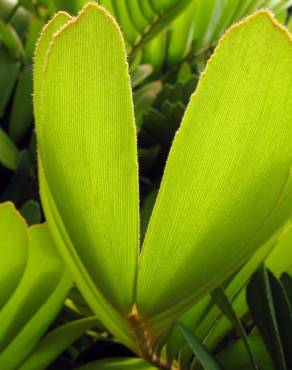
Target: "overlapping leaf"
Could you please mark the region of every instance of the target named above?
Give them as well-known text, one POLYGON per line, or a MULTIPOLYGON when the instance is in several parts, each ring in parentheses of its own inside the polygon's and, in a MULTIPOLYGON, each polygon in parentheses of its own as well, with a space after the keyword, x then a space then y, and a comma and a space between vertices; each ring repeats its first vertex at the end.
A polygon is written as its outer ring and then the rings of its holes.
POLYGON ((292 74, 289 68, 292 52, 290 36, 276 24, 267 12, 260 12, 229 31, 220 43, 199 83, 196 93, 192 98, 172 147, 158 196, 145 238, 139 269, 137 296, 138 309, 143 317, 156 317, 157 322, 179 313, 225 279, 229 275, 289 218, 291 211, 291 186, 290 175, 292 130, 288 119, 292 109, 289 94, 292 74), (244 59, 244 69, 241 63, 244 59))
MULTIPOLYGON (((134 118, 130 92, 130 83, 125 61, 125 50, 120 32, 111 17, 101 8, 94 4, 89 4, 81 14, 52 38, 55 31, 70 18, 62 12, 47 26, 40 41, 36 56, 34 83, 34 102, 40 158, 39 162, 42 200, 52 232, 82 291, 89 301, 93 311, 104 312, 105 325, 109 320, 115 328, 111 328, 118 337, 124 336, 113 322, 127 331, 119 315, 112 306, 126 312, 130 310, 134 297, 134 287, 139 244, 138 233, 138 182, 134 118), (53 41, 46 60, 46 53, 51 37, 53 41), (115 48, 109 48, 108 44, 113 44, 115 48), (64 69, 60 69, 60 58, 64 69)), ((124 338, 129 347, 134 345, 124 338)))

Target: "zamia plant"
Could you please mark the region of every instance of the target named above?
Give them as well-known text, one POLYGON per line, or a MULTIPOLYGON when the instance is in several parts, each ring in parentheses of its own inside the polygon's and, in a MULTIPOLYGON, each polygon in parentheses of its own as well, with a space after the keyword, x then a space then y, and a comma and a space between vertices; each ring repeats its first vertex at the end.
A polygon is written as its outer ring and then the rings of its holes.
MULTIPOLYGON (((162 349, 178 319, 243 265, 252 254, 278 235, 291 216, 292 185, 290 174, 292 128, 290 122, 292 107, 291 92, 291 36, 265 11, 259 12, 230 29, 221 40, 209 62, 189 103, 169 154, 163 178, 143 242, 139 238, 139 206, 136 134, 125 47, 122 35, 114 19, 101 7, 95 4, 88 4, 75 19, 61 11, 44 28, 36 50, 34 72, 34 108, 38 146, 39 176, 42 202, 52 236, 84 297, 95 314, 116 337, 133 351, 159 367, 170 368, 175 356, 168 356, 162 349)), ((138 363, 124 368, 150 368, 138 363)), ((175 368, 186 368, 182 363, 175 368)))
POLYGON ((97 321, 93 318, 88 318, 63 325, 43 336, 59 312, 66 296, 72 285, 72 278, 56 250, 46 224, 38 225, 28 228, 25 224, 24 220, 11 203, 7 202, 0 205, 0 233, 1 237, 0 264, 0 368, 7 370, 31 370, 43 369, 59 355, 76 339, 85 331, 91 328, 97 321))

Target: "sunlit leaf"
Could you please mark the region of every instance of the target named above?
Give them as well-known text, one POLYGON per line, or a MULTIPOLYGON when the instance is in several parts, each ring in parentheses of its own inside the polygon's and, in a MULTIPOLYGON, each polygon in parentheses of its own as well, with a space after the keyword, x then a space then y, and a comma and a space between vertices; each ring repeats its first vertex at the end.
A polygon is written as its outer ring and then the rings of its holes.
POLYGON ((0 204, 1 249, 0 254, 0 280, 1 285, 0 300, 0 367, 4 369, 17 369, 46 331, 53 320, 59 312, 63 304, 65 297, 72 285, 72 278, 56 250, 46 224, 38 225, 28 229, 19 213, 14 208, 11 203, 0 204))
POLYGON ((50 228, 62 254, 70 267, 81 290, 91 307, 114 334, 130 347, 135 347, 129 338, 127 324, 109 303, 117 306, 123 311, 130 310, 133 299, 137 257, 139 245, 138 236, 138 186, 135 129, 129 77, 125 62, 125 52, 120 32, 111 17, 95 4, 89 4, 79 16, 78 21, 73 20, 54 37, 48 57, 45 64, 46 51, 56 29, 69 20, 67 15, 60 13, 46 28, 40 40, 37 52, 34 73, 34 102, 40 157, 39 162, 42 200, 50 228), (63 170, 56 172, 56 162, 67 172, 62 175, 63 170), (59 60, 61 52, 64 70, 61 70, 59 60), (85 69, 87 78, 78 78, 85 69), (68 198, 69 209, 64 202, 64 196, 68 198), (80 47, 74 48, 77 38, 80 47), (72 201, 72 195, 76 199, 75 207, 72 201), (71 136, 67 130, 70 126, 72 130, 71 136), (107 48, 110 43, 116 47, 107 48), (44 79, 42 73, 46 64, 44 79), (66 49, 67 59, 63 57, 66 49), (59 84, 60 78, 65 83, 59 84), (76 83, 81 84, 76 90, 76 83), (78 107, 78 114, 73 113, 78 107), (55 163, 55 156, 60 157, 55 163), (87 124, 83 124, 85 116, 87 124), (72 139, 76 141, 72 147, 72 139), (60 118, 64 124, 60 125, 60 118), (69 126, 65 122, 68 118, 69 126), (66 160, 66 146, 68 156, 66 160))
POLYGON ((202 76, 196 91, 193 95, 171 149, 161 186, 143 245, 138 278, 137 305, 142 317, 154 317, 153 323, 178 315, 223 281, 233 272, 291 216, 291 181, 290 176, 292 128, 289 119, 292 109, 291 100, 286 99, 290 91, 290 75, 288 70, 292 54, 291 38, 266 12, 262 11, 231 29, 221 41, 202 76), (243 59, 245 68, 240 64, 243 59))

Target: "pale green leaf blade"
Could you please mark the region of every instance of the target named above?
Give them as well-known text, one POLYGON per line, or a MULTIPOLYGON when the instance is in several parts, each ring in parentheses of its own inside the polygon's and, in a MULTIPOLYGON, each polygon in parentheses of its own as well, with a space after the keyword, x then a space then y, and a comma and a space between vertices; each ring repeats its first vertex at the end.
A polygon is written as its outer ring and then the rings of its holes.
POLYGON ((58 327, 52 331, 47 334, 37 345, 29 356, 25 361, 20 367, 19 370, 41 370, 47 368, 49 364, 61 354, 69 345, 75 341, 85 332, 91 329, 95 325, 97 321, 94 317, 77 320, 70 322, 58 327))
POLYGON ((138 191, 136 141, 133 110, 124 44, 119 29, 111 17, 100 7, 95 4, 88 4, 80 15, 54 36, 48 56, 44 77, 42 108, 42 118, 36 121, 38 142, 46 179, 52 196, 79 256, 94 281, 112 303, 123 311, 129 311, 133 302, 134 286, 139 242, 138 237, 138 191))
POLYGON ((124 370, 153 370, 157 369, 157 368, 151 365, 144 360, 143 359, 135 358, 111 358, 107 359, 101 360, 94 362, 93 362, 79 368, 79 370, 105 370, 109 369, 124 370))
POLYGON ((292 113, 291 84, 291 64, 292 52, 291 37, 271 17, 269 13, 262 11, 233 27, 223 38, 208 65, 192 98, 173 144, 166 167, 163 180, 146 235, 141 255, 137 294, 137 304, 142 316, 151 317, 163 313, 163 317, 176 316, 223 281, 233 272, 291 216, 291 180, 289 172, 291 157, 292 128, 289 119, 292 113))
POLYGON ((1 247, 0 256, 0 311, 15 289, 19 282, 26 266, 28 254, 28 237, 25 224, 23 219, 15 209, 12 203, 9 202, 0 204, 0 243, 1 247))

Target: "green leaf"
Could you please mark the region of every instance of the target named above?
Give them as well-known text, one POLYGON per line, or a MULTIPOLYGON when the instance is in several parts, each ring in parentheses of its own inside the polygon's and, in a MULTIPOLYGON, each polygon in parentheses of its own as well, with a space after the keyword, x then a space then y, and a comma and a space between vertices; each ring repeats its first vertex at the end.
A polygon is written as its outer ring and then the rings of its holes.
POLYGON ((194 354, 205 370, 220 370, 221 368, 214 358, 213 357, 199 340, 182 324, 178 322, 178 325, 180 328, 185 339, 188 343, 190 347, 191 347, 194 354))
POLYGON ((253 318, 265 342, 276 369, 290 369, 292 360, 289 348, 292 338, 292 315, 290 303, 284 290, 281 284, 270 271, 262 267, 259 271, 255 273, 247 287, 247 299, 250 311, 253 318))
POLYGON ((211 294, 213 300, 230 321, 239 333, 243 342, 250 359, 251 368, 257 370, 258 366, 254 357, 249 341, 248 337, 242 324, 236 313, 233 308, 223 288, 218 286, 211 294))
POLYGON ((22 206, 20 210, 20 211, 22 215, 25 219, 28 225, 31 225, 36 224, 41 222, 41 219, 42 217, 40 204, 36 201, 32 200, 27 200, 22 206))
POLYGON ((145 237, 139 268, 137 294, 137 307, 142 317, 151 319, 153 324, 168 320, 172 320, 225 280, 291 217, 291 180, 290 176, 292 127, 288 118, 292 112, 292 103, 286 99, 290 92, 290 87, 288 66, 292 56, 291 37, 271 17, 269 13, 262 11, 233 27, 222 39, 199 82, 196 92, 192 97, 171 149, 159 192, 145 237), (240 64, 243 59, 245 68, 240 64))
POLYGON ((138 237, 138 185, 135 129, 128 71, 125 62, 126 57, 122 37, 116 25, 107 13, 96 5, 90 3, 79 16, 78 21, 73 20, 54 37, 48 56, 44 77, 41 123, 36 121, 40 154, 48 186, 77 252, 95 282, 109 301, 124 312, 129 311, 133 302, 134 285, 139 242, 138 237), (79 47, 74 47, 77 39, 79 47), (86 74, 79 78, 85 69, 86 74), (88 124, 83 124, 85 118, 88 124), (65 204, 70 204, 70 210, 65 204))
POLYGON ((5 247, 0 250, 0 282, 1 286, 0 299, 0 367, 4 369, 9 365, 9 369, 16 369, 20 365, 47 329, 59 311, 68 292, 72 285, 72 278, 68 273, 55 248, 46 225, 39 225, 27 230, 23 219, 11 203, 0 204, 0 225, 1 245, 5 247))
POLYGON ((72 285, 72 279, 66 270, 64 264, 56 250, 53 242, 48 231, 47 224, 35 226, 29 229, 29 255, 27 265, 21 280, 19 284, 11 297, 0 312, 0 320, 1 324, 0 333, 0 367, 3 368, 9 364, 12 369, 18 367, 33 348, 48 328, 52 321, 57 315, 63 304, 65 298, 72 285))
POLYGON ((146 362, 145 360, 137 358, 110 358, 108 359, 101 360, 85 365, 78 369, 81 370, 105 370, 109 369, 126 370, 154 370, 158 368, 154 367, 146 362))
POLYGON ((73 20, 51 39, 56 30, 69 20, 68 14, 60 13, 46 27, 40 39, 35 59, 34 78, 34 106, 39 152, 40 184, 42 201, 52 234, 81 291, 91 308, 111 331, 124 343, 135 351, 135 345, 130 337, 128 325, 113 305, 125 312, 130 311, 133 299, 137 257, 139 245, 138 234, 138 185, 135 130, 130 91, 130 83, 125 61, 125 52, 120 32, 111 17, 107 15, 103 9, 94 4, 89 4, 78 17, 78 21, 73 20), (65 90, 59 81, 60 77, 65 84, 69 84, 65 90), (51 46, 46 63, 45 58, 49 43, 51 46), (87 78, 79 78, 85 69, 87 78), (74 48, 77 39, 80 47, 74 48), (77 90, 75 83, 82 83, 77 90), (62 53, 62 69, 59 62, 62 53), (57 168, 56 156, 60 158, 57 168), (85 116, 88 124, 83 125, 85 116), (78 114, 73 113, 78 107, 78 114), (62 147, 57 143, 62 140, 62 147), (70 159, 69 167, 66 158, 70 159), (116 72, 108 73, 109 69, 116 72), (64 59, 64 49, 67 55, 64 59), (70 210, 65 204, 70 204, 70 210), (67 120, 71 121, 68 127, 67 120), (77 203, 72 202, 73 197, 77 203), (84 163, 88 163, 85 169, 84 163))
POLYGON ((0 284, 1 288, 0 293, 0 313, 3 306, 13 293, 20 280, 26 266, 28 253, 28 237, 24 221, 17 211, 15 209, 12 203, 8 202, 6 203, 0 204, 0 245, 2 246, 0 250, 0 284))
POLYGON ((289 301, 290 303, 291 308, 292 306, 292 279, 288 273, 283 273, 281 277, 281 281, 283 285, 289 301))
POLYGON ((0 84, 1 88, 0 93, 0 117, 2 117, 4 113, 5 108, 11 95, 18 73, 20 66, 20 62, 14 59, 4 50, 0 47, 0 84))
POLYGON ((67 347, 75 341, 85 332, 93 328, 97 321, 96 318, 88 318, 82 319, 67 323, 63 325, 58 327, 52 331, 47 334, 36 346, 32 352, 22 365, 19 368, 19 370, 41 370, 47 368, 50 363, 60 355, 62 354, 67 347))
POLYGON ((0 163, 7 168, 13 170, 15 170, 17 166, 17 161, 19 153, 17 148, 10 138, 0 126, 0 163))
POLYGON ((18 83, 16 89, 13 101, 12 109, 10 117, 9 128, 9 134, 12 138, 16 142, 20 141, 29 129, 33 119, 32 94, 32 65, 27 65, 23 70, 20 75, 18 83))
MULTIPOLYGON (((292 331, 292 313, 291 290, 291 277, 290 280, 290 291, 286 290, 287 286, 285 286, 281 280, 279 281, 274 277, 270 277, 274 303, 280 333, 284 351, 287 367, 289 370, 292 366, 292 355, 291 351, 292 331), (290 296, 288 295, 290 292, 290 296)), ((283 280, 285 283, 285 274, 283 280)), ((286 282, 287 285, 287 279, 286 282)))
POLYGON ((21 40, 16 32, 10 24, 7 24, 0 20, 0 39, 13 55, 19 56, 20 55, 24 56, 24 52, 21 40))

